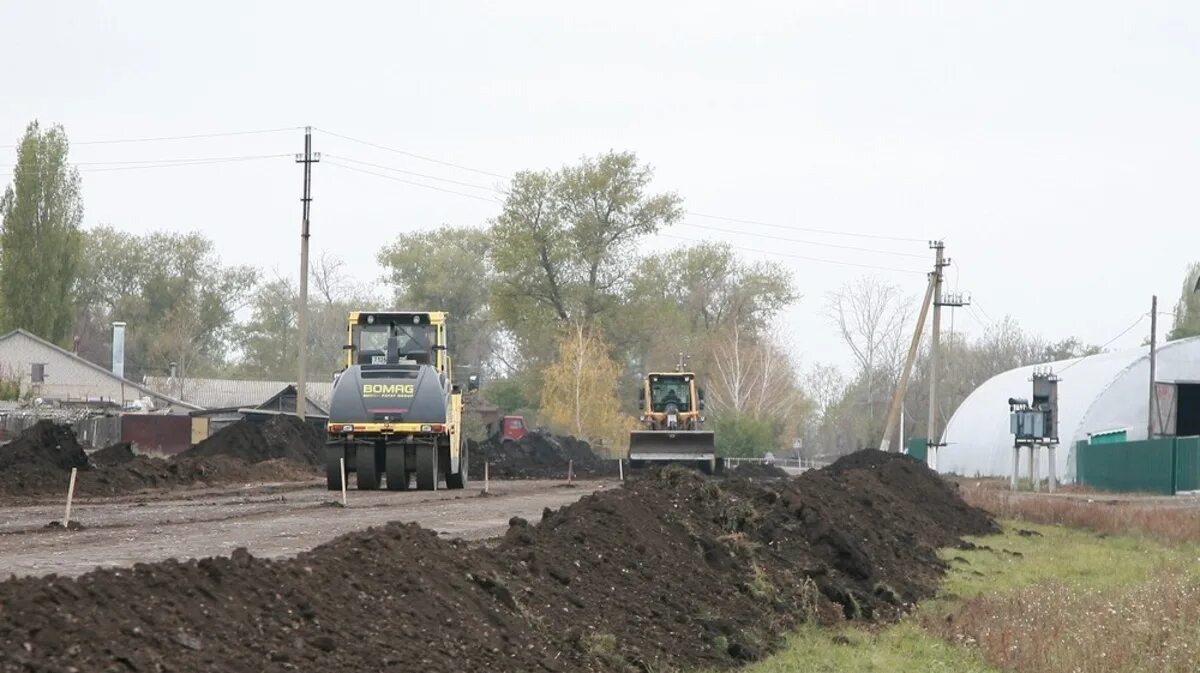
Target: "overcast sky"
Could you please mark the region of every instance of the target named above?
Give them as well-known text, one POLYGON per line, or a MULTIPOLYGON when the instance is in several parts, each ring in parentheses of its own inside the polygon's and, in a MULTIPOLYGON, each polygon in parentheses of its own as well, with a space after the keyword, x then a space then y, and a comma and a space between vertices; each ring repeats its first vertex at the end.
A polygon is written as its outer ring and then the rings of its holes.
MULTIPOLYGON (((804 296, 781 321, 804 363, 850 361, 824 313, 827 293, 860 274, 876 274, 920 296, 931 257, 925 239, 943 237, 953 261, 948 282, 976 298, 972 310, 956 314, 954 328, 973 331, 1010 313, 1032 332, 1105 344, 1148 310, 1151 293, 1173 305, 1187 264, 1200 257, 1200 2, 603 2, 210 2, 188 5, 145 0, 0 2, 0 146, 16 142, 31 119, 64 124, 83 175, 87 227, 103 223, 134 232, 201 230, 215 241, 225 260, 297 274, 301 171, 292 156, 302 148, 302 130, 144 143, 84 144, 97 141, 314 126, 318 129, 482 171, 468 171, 316 132, 313 146, 325 156, 313 175, 313 247, 345 258, 363 281, 380 277, 373 251, 400 233, 449 224, 481 226, 499 211, 495 190, 515 170, 557 167, 609 149, 632 150, 656 168, 655 189, 678 191, 690 212, 775 224, 739 224, 692 215, 647 247, 665 249, 698 239, 726 239, 750 257, 784 261, 804 296), (274 158, 145 169, 109 162, 264 156, 274 158), (347 166, 460 193, 449 193, 351 170, 347 166), (915 240, 905 241, 816 233, 805 228, 915 240), (916 257, 823 246, 816 243, 861 247, 916 257)), ((1148 332, 1147 322, 1112 345, 1137 346, 1148 332)), ((0 147, 0 180, 9 180, 14 150, 0 147)))

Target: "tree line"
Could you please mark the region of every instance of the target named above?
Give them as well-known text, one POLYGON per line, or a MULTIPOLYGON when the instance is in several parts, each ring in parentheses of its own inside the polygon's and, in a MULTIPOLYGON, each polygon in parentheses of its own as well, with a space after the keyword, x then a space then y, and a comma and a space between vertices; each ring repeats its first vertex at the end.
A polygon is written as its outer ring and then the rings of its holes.
MULTIPOLYGON (((377 253, 383 282, 369 285, 352 277, 338 257, 317 254, 311 267, 307 339, 310 377, 333 372, 341 358, 347 312, 375 308, 445 310, 453 317, 448 350, 459 368, 484 374, 487 399, 506 412, 520 412, 554 428, 620 449, 636 414, 637 385, 647 372, 673 370, 680 356, 704 383, 720 451, 730 455, 761 454, 802 440, 807 454, 838 453, 878 443, 914 318, 916 301, 900 287, 872 277, 858 279, 823 298, 830 327, 841 335, 854 361, 846 370, 821 363, 799 366, 791 337, 773 326, 782 311, 801 298, 789 269, 775 262, 747 260, 724 242, 694 243, 655 253, 641 250, 649 237, 681 221, 685 211, 679 194, 652 191, 653 170, 630 152, 609 152, 560 168, 516 173, 497 216, 477 227, 446 226, 398 235, 377 253)), ((188 378, 221 377, 291 380, 295 374, 298 294, 294 280, 223 262, 211 241, 198 233, 131 234, 105 225, 84 230, 79 174, 68 162, 69 143, 61 127, 44 128, 35 121, 18 144, 13 180, 0 200, 0 327, 26 329, 102 365, 109 364, 112 320, 127 321, 126 374, 132 379, 175 371, 185 390, 188 378)), ((943 375, 937 407, 942 425, 962 398, 987 378, 1008 368, 1095 351, 1074 339, 1049 344, 1006 317, 973 339, 954 331, 943 336, 943 375)), ((923 434, 928 406, 927 348, 923 347, 905 401, 905 435, 923 434)), ((1185 286, 1171 338, 1200 333, 1200 302, 1185 286)), ((1200 267, 1188 271, 1191 289, 1200 267)))

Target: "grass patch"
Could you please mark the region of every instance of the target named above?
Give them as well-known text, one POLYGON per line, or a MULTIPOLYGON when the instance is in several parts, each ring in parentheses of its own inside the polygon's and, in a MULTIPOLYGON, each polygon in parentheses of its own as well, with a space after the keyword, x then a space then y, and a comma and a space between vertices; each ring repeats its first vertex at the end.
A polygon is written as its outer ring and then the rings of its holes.
POLYGON ((746 673, 769 673, 802 672, 825 673, 992 673, 998 670, 989 666, 969 648, 953 645, 907 620, 897 625, 875 632, 850 627, 835 629, 806 626, 789 638, 786 648, 780 653, 742 669, 746 673))
POLYGON ((1033 673, 1084 671, 1091 673, 1195 673, 1200 656, 1200 546, 1176 542, 1164 544, 1142 537, 1118 536, 1067 527, 1007 521, 1000 535, 971 539, 975 549, 949 549, 941 552, 950 568, 940 593, 898 624, 871 630, 850 626, 835 629, 806 626, 792 636, 782 651, 745 669, 747 673, 896 671, 933 672, 1019 671, 1033 673))

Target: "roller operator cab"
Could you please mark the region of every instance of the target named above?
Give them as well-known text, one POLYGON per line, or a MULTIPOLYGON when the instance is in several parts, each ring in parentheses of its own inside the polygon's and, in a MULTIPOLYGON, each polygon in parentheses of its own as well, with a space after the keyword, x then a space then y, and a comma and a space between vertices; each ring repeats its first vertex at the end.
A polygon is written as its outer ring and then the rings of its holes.
MULTIPOLYGON (((468 478, 467 446, 462 430, 463 390, 453 382, 450 357, 446 349, 446 314, 439 312, 354 312, 349 315, 344 367, 335 377, 330 406, 326 452, 327 486, 332 490, 342 489, 343 461, 346 473, 355 473, 359 490, 373 490, 385 485, 388 490, 434 490, 440 487, 465 488, 468 478)), ((467 382, 470 391, 478 385, 474 375, 467 382)))
POLYGON ((674 462, 691 463, 708 473, 720 470, 721 463, 716 456, 713 432, 703 430, 704 391, 698 384, 695 374, 690 372, 672 372, 668 373, 652 373, 646 376, 639 392, 640 420, 642 428, 630 434, 629 457, 631 466, 639 467, 649 463, 674 462))

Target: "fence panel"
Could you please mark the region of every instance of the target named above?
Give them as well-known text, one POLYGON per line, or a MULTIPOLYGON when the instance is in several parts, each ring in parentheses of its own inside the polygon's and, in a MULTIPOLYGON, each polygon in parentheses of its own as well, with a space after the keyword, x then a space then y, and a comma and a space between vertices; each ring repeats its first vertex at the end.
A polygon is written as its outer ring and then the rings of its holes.
POLYGON ((1175 494, 1175 440, 1170 438, 1120 443, 1092 444, 1081 442, 1077 445, 1077 476, 1080 483, 1106 490, 1124 492, 1146 492, 1175 494))
POLYGON ((1176 439, 1176 456, 1175 475, 1177 492, 1192 491, 1200 491, 1200 437, 1185 437, 1176 439))

